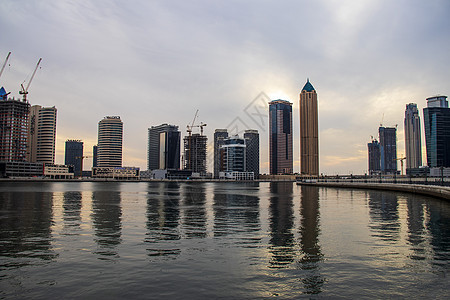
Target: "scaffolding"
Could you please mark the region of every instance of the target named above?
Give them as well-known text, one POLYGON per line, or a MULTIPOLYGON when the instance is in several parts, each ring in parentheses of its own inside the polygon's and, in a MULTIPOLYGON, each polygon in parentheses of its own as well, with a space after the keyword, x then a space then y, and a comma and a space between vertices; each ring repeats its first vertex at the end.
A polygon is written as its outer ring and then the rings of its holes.
POLYGON ((194 173, 206 174, 206 153, 207 137, 203 135, 199 134, 192 134, 192 135, 184 137, 184 170, 190 170, 194 173))
POLYGON ((5 100, 0 100, 0 161, 12 161, 19 162, 26 161, 27 142, 28 124, 28 118, 30 109, 30 105, 27 101, 23 101, 13 98, 9 98, 5 100))

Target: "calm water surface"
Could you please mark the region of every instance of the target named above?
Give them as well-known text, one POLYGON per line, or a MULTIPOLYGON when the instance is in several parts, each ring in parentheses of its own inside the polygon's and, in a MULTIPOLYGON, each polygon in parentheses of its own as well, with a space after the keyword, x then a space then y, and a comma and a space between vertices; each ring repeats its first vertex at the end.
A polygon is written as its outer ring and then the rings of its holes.
POLYGON ((213 299, 223 298, 246 299, 277 298, 281 299, 310 298, 446 298, 450 292, 450 203, 428 197, 399 193, 296 186, 292 183, 99 183, 0 183, 0 298, 8 299, 21 298, 47 299, 52 298, 112 299, 116 298, 143 299, 213 299))

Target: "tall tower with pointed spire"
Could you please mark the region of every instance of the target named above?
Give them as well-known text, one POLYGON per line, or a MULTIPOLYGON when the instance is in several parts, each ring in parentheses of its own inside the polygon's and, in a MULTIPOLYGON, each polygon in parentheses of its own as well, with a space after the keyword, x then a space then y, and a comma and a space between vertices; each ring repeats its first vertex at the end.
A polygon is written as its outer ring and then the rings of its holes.
POLYGON ((300 172, 302 175, 319 176, 319 156, 318 133, 318 105, 317 94, 314 88, 308 79, 300 94, 299 106, 300 116, 300 172))

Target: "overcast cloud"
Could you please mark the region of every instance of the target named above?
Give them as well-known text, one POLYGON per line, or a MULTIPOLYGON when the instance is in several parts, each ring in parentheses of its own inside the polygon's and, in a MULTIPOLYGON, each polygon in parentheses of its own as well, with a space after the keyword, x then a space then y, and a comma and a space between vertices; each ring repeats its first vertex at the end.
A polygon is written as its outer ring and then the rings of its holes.
MULTIPOLYGON (((8 52, 12 52, 9 64, 0 79, 0 85, 17 97, 20 84, 30 76, 39 58, 44 59, 31 85, 28 99, 32 105, 56 106, 58 111, 56 163, 64 163, 64 143, 67 138, 84 140, 86 154, 92 154, 92 145, 97 144, 97 123, 106 115, 119 115, 124 123, 124 166, 147 167, 147 128, 167 122, 179 126, 183 133, 199 108, 199 121, 209 124, 204 129, 211 143, 215 128, 225 128, 236 119, 254 129, 258 129, 261 135, 261 173, 268 172, 268 128, 261 128, 244 111, 262 91, 272 99, 282 98, 293 102, 295 171, 299 170, 298 95, 308 77, 318 93, 320 138, 320 171, 325 174, 362 173, 367 171, 367 145, 371 135, 376 136, 381 121, 387 126, 398 124, 398 155, 404 154, 403 122, 405 105, 411 102, 418 103, 422 119, 422 108, 426 106, 426 98, 437 94, 450 95, 450 1, 225 1, 16 1, 2 0, 0 4, 0 63, 4 61, 8 52)), ((88 160, 84 163, 88 166, 93 162, 88 160)))

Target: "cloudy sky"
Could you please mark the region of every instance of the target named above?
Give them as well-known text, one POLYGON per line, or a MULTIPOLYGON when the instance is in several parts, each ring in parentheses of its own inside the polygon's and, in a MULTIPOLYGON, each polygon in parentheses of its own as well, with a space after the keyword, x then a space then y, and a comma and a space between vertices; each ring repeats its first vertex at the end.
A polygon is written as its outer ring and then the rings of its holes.
MULTIPOLYGON (((198 108, 199 112, 198 122, 208 123, 205 131, 211 141, 216 127, 240 131, 247 128, 258 129, 261 136, 261 173, 268 172, 268 156, 267 99, 284 99, 293 102, 294 130, 294 171, 299 171, 299 93, 308 78, 317 90, 319 102, 320 171, 325 174, 364 173, 367 169, 367 144, 377 133, 380 122, 387 126, 398 126, 398 156, 404 153, 403 117, 406 103, 417 103, 422 117, 422 108, 426 106, 426 98, 438 94, 450 96, 450 0, 326 1, 175 1, 39 0, 33 1, 1 0, 0 5, 0 60, 2 64, 10 50, 12 54, 0 81, 0 85, 17 97, 21 82, 29 79, 39 58, 43 59, 29 90, 28 99, 32 105, 56 106, 58 110, 56 163, 64 163, 64 142, 68 139, 84 140, 86 155, 92 154, 92 145, 97 144, 97 124, 104 116, 119 115, 124 123, 124 144, 123 165, 147 168, 147 128, 164 123, 178 125, 184 135, 198 108)), ((91 166, 92 160, 87 158, 84 165, 91 166)))

